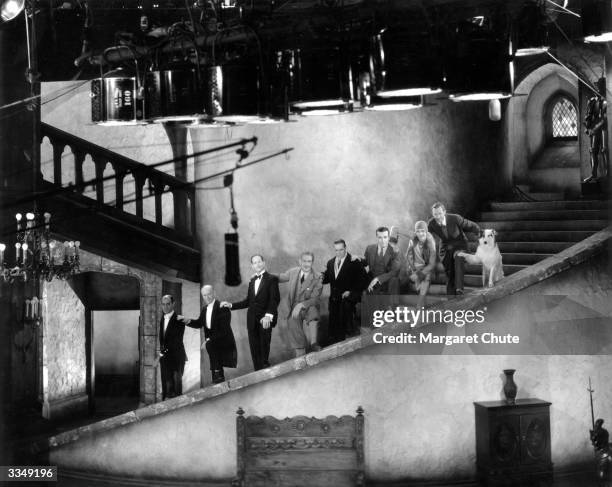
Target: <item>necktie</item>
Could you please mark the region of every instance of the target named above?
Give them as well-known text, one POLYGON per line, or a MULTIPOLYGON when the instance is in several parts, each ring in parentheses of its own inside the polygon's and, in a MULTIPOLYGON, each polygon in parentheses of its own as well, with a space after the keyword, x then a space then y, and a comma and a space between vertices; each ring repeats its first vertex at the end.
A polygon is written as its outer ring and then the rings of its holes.
POLYGON ((301 276, 300 283, 303 284, 305 279, 305 276, 302 272, 301 276))
POLYGON ((381 248, 379 248, 379 252, 378 253, 379 257, 381 257, 382 259, 383 255, 383 249, 381 248))
POLYGON ((340 268, 340 261, 341 263, 340 259, 336 259, 336 272, 338 272, 340 268))

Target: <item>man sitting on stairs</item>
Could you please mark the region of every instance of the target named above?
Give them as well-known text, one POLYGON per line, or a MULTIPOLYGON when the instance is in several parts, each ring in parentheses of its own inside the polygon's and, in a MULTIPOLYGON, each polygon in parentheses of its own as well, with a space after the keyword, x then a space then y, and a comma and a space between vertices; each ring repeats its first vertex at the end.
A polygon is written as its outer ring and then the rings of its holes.
POLYGON ((433 218, 429 219, 428 226, 429 232, 439 238, 441 243, 440 248, 440 258, 443 264, 447 278, 447 295, 464 294, 463 276, 464 272, 464 258, 456 256, 457 251, 466 250, 468 241, 465 232, 480 234, 480 227, 475 223, 457 214, 446 213, 445 207, 441 202, 437 202, 432 205, 432 212, 433 218))

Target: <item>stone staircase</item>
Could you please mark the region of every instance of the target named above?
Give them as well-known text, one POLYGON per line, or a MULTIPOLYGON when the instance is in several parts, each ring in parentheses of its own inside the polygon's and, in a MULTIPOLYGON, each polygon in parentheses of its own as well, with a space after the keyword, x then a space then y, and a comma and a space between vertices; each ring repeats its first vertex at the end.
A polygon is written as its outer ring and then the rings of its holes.
MULTIPOLYGON (((592 235, 610 224, 609 215, 612 208, 612 202, 605 200, 563 200, 563 193, 532 193, 525 190, 524 194, 535 201, 490 202, 485 209, 478 214, 475 220, 482 229, 489 228, 496 230, 498 243, 503 259, 505 276, 509 276, 523 269, 555 254, 592 235)), ((428 306, 446 300, 446 277, 440 265, 436 276, 432 282, 426 302, 428 306)), ((467 264, 465 270, 464 281, 466 294, 482 287, 481 266, 467 264)), ((416 296, 405 296, 405 304, 416 304, 416 296)), ((476 252, 477 241, 469 241, 469 252, 476 252)))
MULTIPOLYGON (((490 228, 497 230, 497 240, 503 258, 505 275, 508 276, 563 250, 603 229, 609 225, 609 213, 612 206, 609 200, 569 200, 553 199, 557 195, 553 193, 528 193, 535 201, 535 196, 542 196, 540 201, 491 202, 487 209, 481 212, 477 221, 481 229, 490 228)), ((467 265, 465 277, 466 288, 481 288, 481 271, 480 266, 467 265)), ((470 242, 470 251, 475 251, 477 242, 470 242)))

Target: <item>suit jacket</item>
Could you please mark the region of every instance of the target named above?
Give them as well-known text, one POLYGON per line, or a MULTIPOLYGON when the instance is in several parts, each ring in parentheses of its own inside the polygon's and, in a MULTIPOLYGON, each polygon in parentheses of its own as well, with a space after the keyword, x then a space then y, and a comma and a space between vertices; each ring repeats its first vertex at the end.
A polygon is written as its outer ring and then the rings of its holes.
POLYGON ((300 277, 301 267, 294 267, 279 275, 279 282, 288 282, 288 293, 282 298, 282 306, 287 318, 290 316, 291 312, 296 305, 301 302, 307 308, 311 306, 319 307, 320 298, 322 291, 321 275, 313 270, 305 278, 304 283, 300 283, 300 277))
POLYGON ((276 326, 277 318, 277 310, 280 300, 280 296, 278 282, 278 278, 270 274, 267 271, 263 273, 257 294, 255 294, 255 276, 250 281, 248 287, 247 298, 232 304, 232 309, 237 310, 247 308, 247 328, 253 329, 266 314, 272 314, 272 327, 276 326))
POLYGON ((359 301, 361 293, 364 289, 365 273, 361 261, 353 261, 351 256, 348 252, 336 278, 335 269, 335 258, 330 259, 327 263, 325 271, 323 275, 322 284, 330 284, 330 300, 337 299, 346 291, 350 291, 350 299, 354 302, 359 301))
POLYGON ((160 349, 164 356, 165 362, 178 367, 187 360, 183 342, 184 328, 184 324, 178 321, 176 312, 174 312, 170 319, 167 327, 164 333, 163 329, 164 323, 164 317, 162 316, 160 323, 159 335, 160 339, 160 349))
POLYGON ((200 315, 197 319, 191 321, 187 326, 194 328, 203 328, 205 337, 213 348, 221 354, 222 364, 225 367, 235 368, 237 365, 237 352, 235 340, 231 326, 231 311, 227 308, 221 308, 219 300, 215 300, 212 304, 211 327, 210 329, 206 327, 206 314, 209 305, 202 308, 200 315))
POLYGON ((455 246, 460 245, 467 248, 467 238, 464 232, 480 233, 480 229, 477 224, 459 215, 447 213, 446 216, 446 235, 434 218, 431 218, 428 223, 428 231, 439 238, 441 242, 441 250, 446 248, 449 245, 455 246))
POLYGON ((369 274, 372 279, 376 277, 381 284, 383 284, 393 277, 397 276, 400 268, 400 261, 398 255, 392 247, 388 245, 383 256, 384 267, 384 271, 382 274, 376 275, 372 271, 378 251, 378 244, 372 244, 367 247, 365 253, 364 265, 369 266, 369 274))

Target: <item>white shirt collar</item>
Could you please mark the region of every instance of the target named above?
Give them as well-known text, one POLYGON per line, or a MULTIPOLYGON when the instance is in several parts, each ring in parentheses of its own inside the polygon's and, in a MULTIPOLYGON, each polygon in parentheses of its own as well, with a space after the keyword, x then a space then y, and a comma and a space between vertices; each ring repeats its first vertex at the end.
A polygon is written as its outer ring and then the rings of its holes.
POLYGON ((164 314, 164 318, 165 320, 169 320, 172 316, 174 314, 174 310, 168 313, 164 314))

